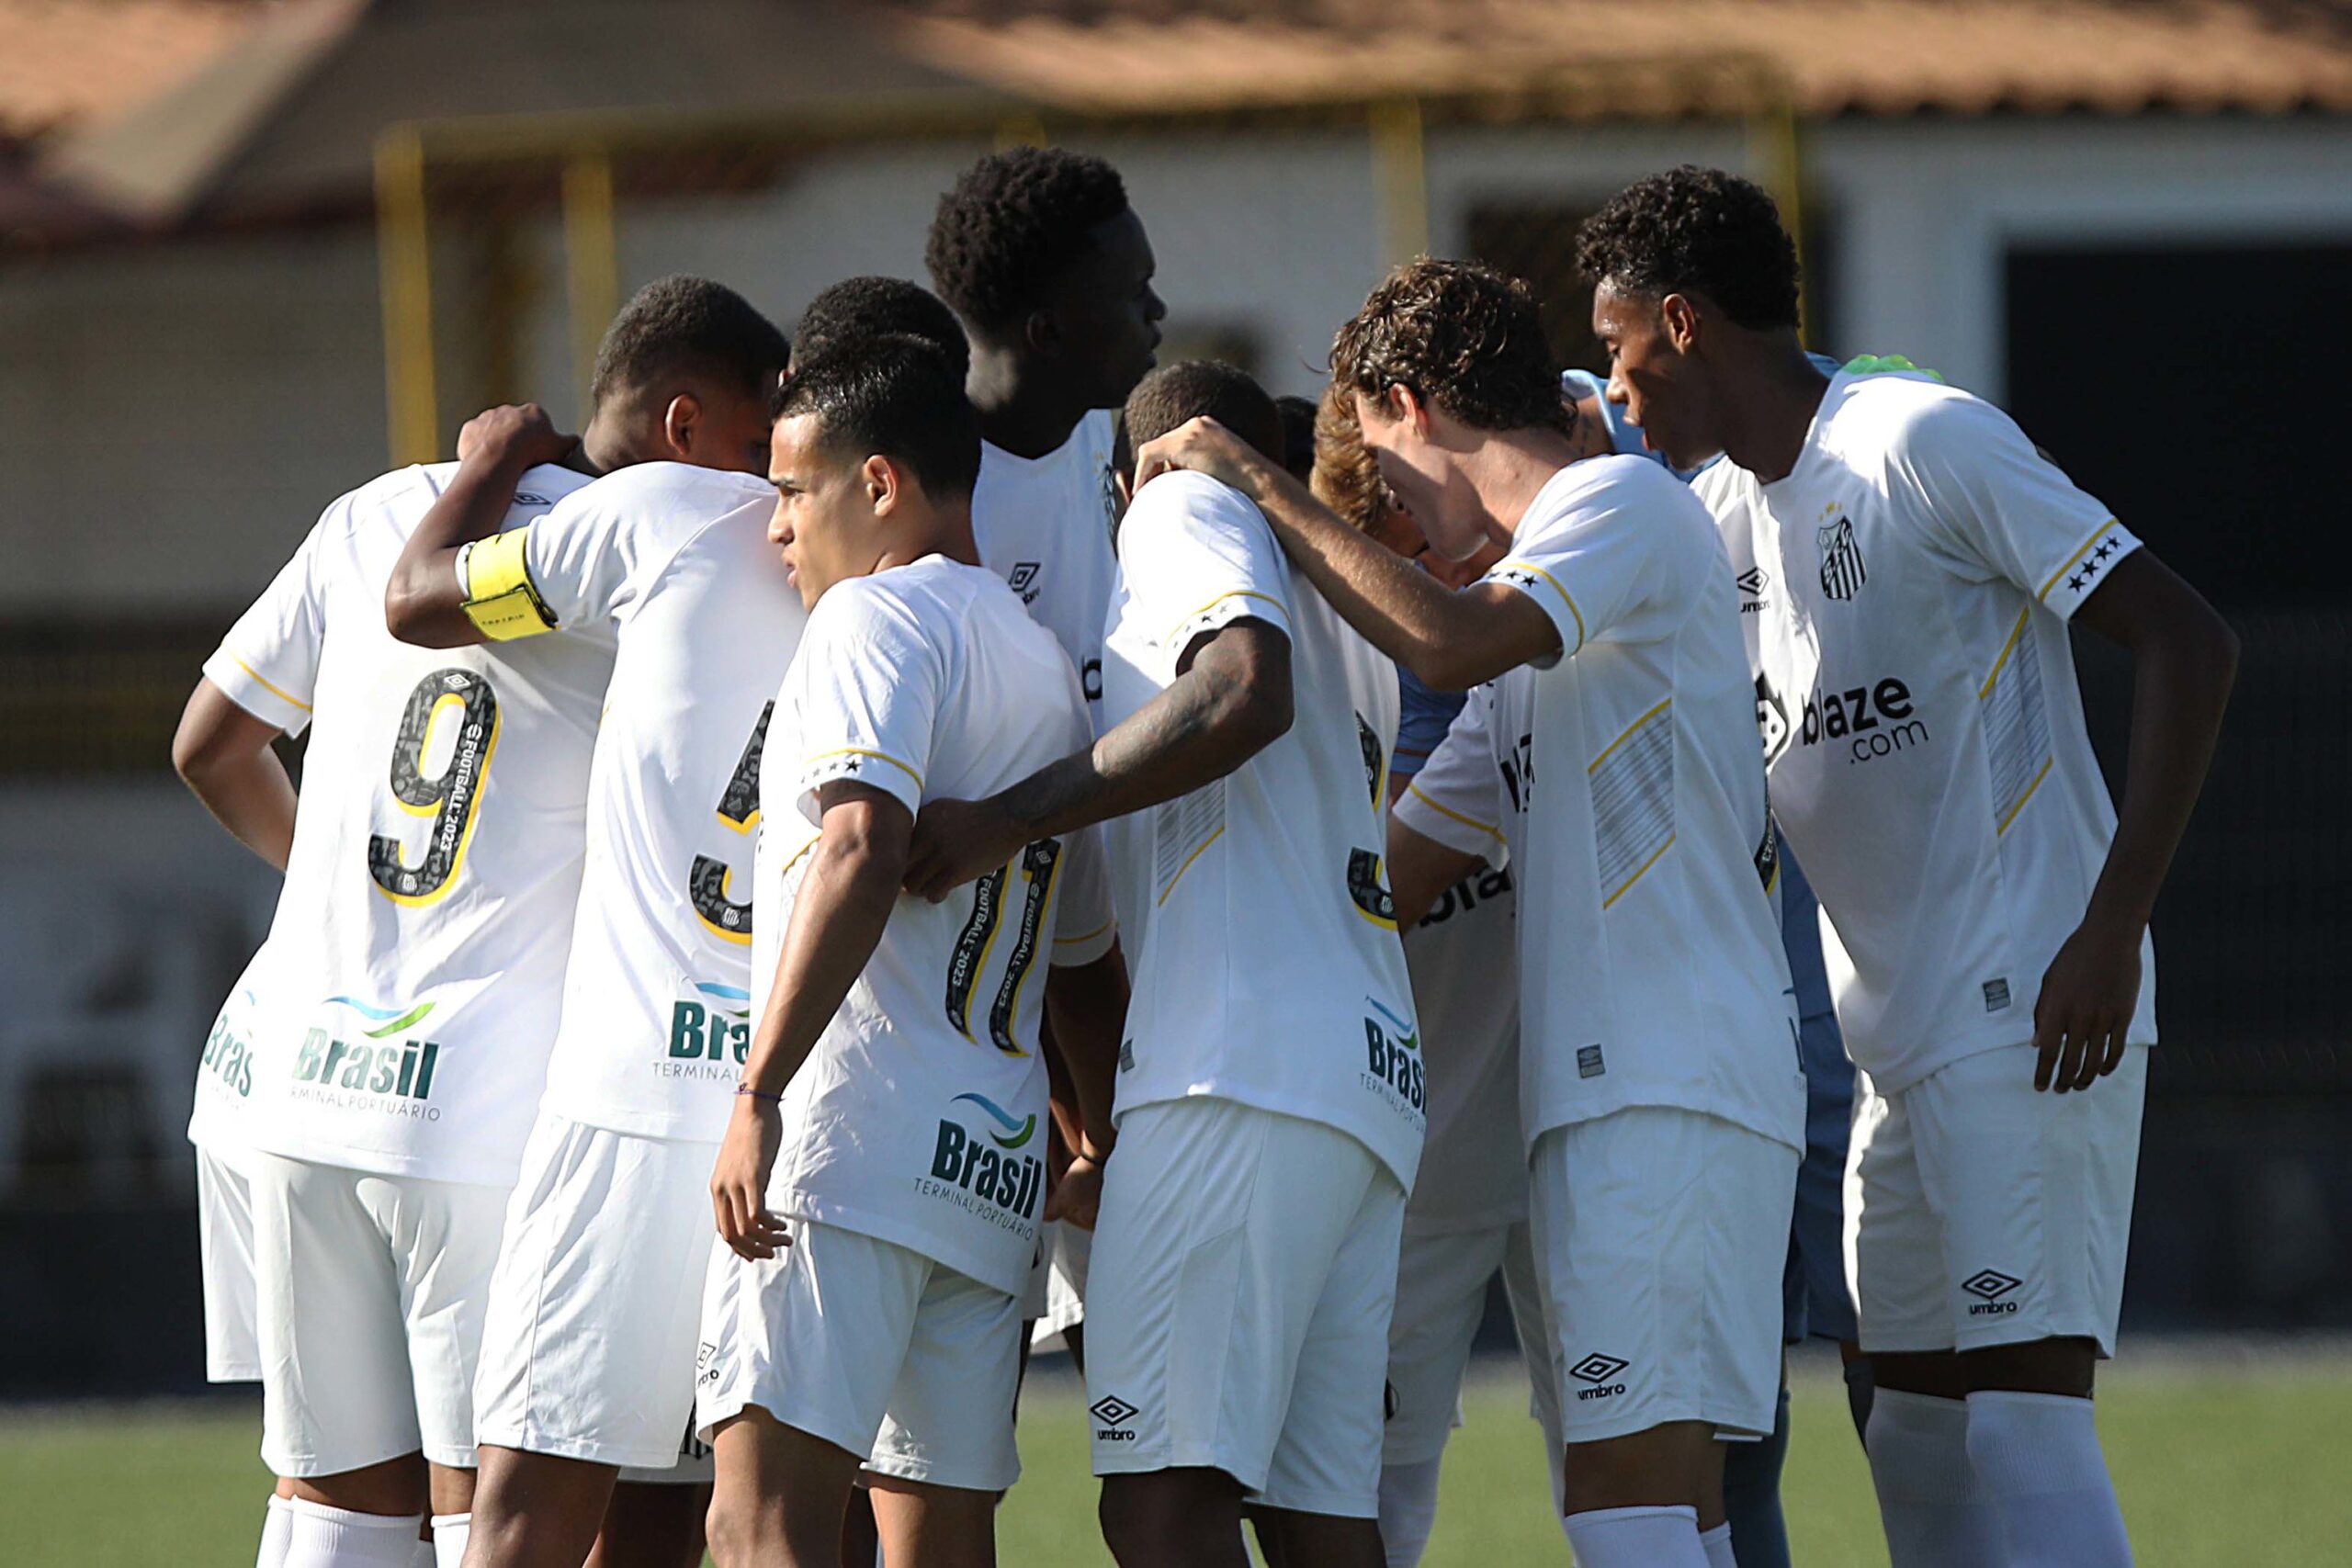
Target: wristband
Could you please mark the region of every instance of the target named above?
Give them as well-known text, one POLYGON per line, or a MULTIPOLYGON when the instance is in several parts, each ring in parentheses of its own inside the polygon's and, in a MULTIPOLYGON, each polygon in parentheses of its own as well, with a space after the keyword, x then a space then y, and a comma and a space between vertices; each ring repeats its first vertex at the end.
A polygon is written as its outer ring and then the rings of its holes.
POLYGON ((1081 1132, 1079 1148, 1075 1152, 1078 1157, 1102 1167, 1111 1156, 1112 1149, 1098 1149, 1090 1136, 1081 1132))
POLYGON ((783 1093, 760 1090, 749 1083, 738 1083, 734 1090, 735 1097, 747 1097, 779 1104, 784 1097, 783 1093))

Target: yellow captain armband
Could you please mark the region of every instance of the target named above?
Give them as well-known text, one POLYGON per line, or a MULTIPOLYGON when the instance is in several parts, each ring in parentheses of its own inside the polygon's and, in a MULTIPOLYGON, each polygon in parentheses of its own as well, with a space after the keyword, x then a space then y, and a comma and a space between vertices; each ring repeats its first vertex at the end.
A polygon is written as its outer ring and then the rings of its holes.
POLYGON ((538 635, 553 629, 558 622, 531 582, 526 560, 526 527, 510 530, 468 545, 461 550, 458 565, 465 594, 463 608, 469 620, 488 639, 503 641, 538 635))

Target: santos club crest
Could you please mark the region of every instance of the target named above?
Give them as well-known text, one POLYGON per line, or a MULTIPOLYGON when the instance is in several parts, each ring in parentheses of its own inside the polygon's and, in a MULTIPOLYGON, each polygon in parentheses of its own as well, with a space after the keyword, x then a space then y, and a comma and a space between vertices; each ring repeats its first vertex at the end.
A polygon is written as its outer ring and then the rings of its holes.
POLYGON ((1820 583, 1825 593, 1833 600, 1850 601, 1866 580, 1866 568, 1855 538, 1850 518, 1837 514, 1835 507, 1831 508, 1831 520, 1817 529, 1816 540, 1820 557, 1820 583))

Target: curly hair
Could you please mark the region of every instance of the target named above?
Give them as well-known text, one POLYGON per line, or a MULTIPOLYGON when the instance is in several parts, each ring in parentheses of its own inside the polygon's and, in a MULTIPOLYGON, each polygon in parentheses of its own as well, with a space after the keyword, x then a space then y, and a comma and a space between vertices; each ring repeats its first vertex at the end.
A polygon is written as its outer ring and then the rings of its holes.
POLYGON ((925 263, 935 290, 967 323, 982 332, 1004 327, 1043 301, 1064 271, 1088 251, 1093 229, 1128 210, 1127 196, 1118 172, 1102 158, 1062 149, 1023 146, 984 156, 964 172, 941 197, 925 243, 925 263))
POLYGON ((1757 331, 1798 325, 1800 270, 1796 249, 1769 193, 1754 183, 1720 170, 1686 165, 1642 180, 1620 192, 1578 229, 1576 255, 1580 273, 1596 285, 1605 280, 1623 292, 1652 299, 1677 292, 1701 295, 1719 307, 1739 326, 1757 331))
POLYGON ((1131 447, 1140 447, 1198 416, 1210 416, 1261 453, 1279 462, 1283 447, 1280 417, 1272 400, 1251 377, 1237 367, 1213 361, 1192 360, 1157 368, 1145 376, 1126 398, 1123 420, 1131 447))
POLYGON ((844 279, 820 291, 806 307, 793 333, 797 355, 804 357, 821 354, 850 339, 883 334, 904 335, 934 344, 962 376, 969 371, 969 346, 956 315, 937 296, 911 282, 890 276, 865 275, 844 279))
POLYGON ((629 299, 601 340, 592 377, 591 403, 597 406, 623 389, 662 389, 662 383, 676 377, 706 377, 752 390, 771 382, 789 361, 789 346, 784 333, 734 290, 707 278, 675 274, 646 285, 629 299))
POLYGON ((1313 430, 1314 455, 1310 488, 1317 499, 1359 533, 1370 530, 1386 506, 1386 491, 1373 454, 1363 444, 1351 393, 1335 383, 1326 389, 1316 411, 1313 430))
POLYGON ((1532 427, 1565 428, 1557 366, 1543 333, 1537 303, 1526 283, 1476 262, 1421 257, 1395 270, 1374 288, 1361 310, 1335 336, 1329 364, 1338 385, 1375 400, 1399 385, 1476 429, 1498 431, 1532 427))
POLYGON ((830 348, 806 356, 781 386, 771 410, 777 420, 812 413, 826 442, 835 449, 888 456, 905 465, 931 498, 969 495, 981 461, 978 417, 966 397, 962 376, 934 343, 904 334, 879 334, 838 342, 830 348))

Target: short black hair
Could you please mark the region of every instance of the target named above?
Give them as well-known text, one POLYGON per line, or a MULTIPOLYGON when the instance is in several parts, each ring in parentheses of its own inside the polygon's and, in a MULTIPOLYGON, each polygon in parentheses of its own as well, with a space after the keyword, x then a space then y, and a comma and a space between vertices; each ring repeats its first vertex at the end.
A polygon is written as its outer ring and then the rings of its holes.
POLYGON ((1067 267, 1088 252, 1093 229, 1128 211, 1128 197, 1116 168, 1099 157, 1061 149, 1023 146, 986 155, 966 170, 941 197, 928 234, 924 259, 935 290, 967 323, 981 331, 1000 329, 1043 302, 1067 267))
POLYGON ((706 378, 756 392, 774 380, 790 361, 789 344, 783 332, 732 289, 707 278, 674 274, 653 281, 637 291, 624 306, 600 342, 591 385, 592 407, 628 389, 662 390, 663 382, 681 378, 706 378))
POLYGON ((793 334, 797 354, 806 356, 818 355, 851 338, 896 333, 934 344, 962 376, 969 371, 969 344, 955 312, 936 296, 910 280, 866 274, 832 284, 815 296, 803 311, 793 334))
POLYGON ((1724 171, 1687 165, 1641 180, 1620 192, 1578 229, 1576 257, 1580 273, 1596 285, 1606 280, 1623 292, 1655 299, 1675 292, 1701 295, 1721 308, 1736 323, 1752 331, 1798 326, 1800 266, 1794 243, 1781 222, 1773 198, 1762 186, 1724 171))
POLYGON ((1376 402, 1398 385, 1477 430, 1502 431, 1535 427, 1566 430, 1558 367, 1545 338, 1536 300, 1527 283, 1476 262, 1420 257, 1390 272, 1335 337, 1329 363, 1336 383, 1376 402))
POLYGON ((1295 395, 1283 395, 1273 400, 1283 433, 1282 462, 1286 470, 1305 483, 1309 478, 1315 466, 1317 406, 1314 400, 1295 395))
POLYGON ((1249 374, 1234 367, 1213 361, 1193 359, 1151 370, 1131 391, 1125 406, 1125 423, 1131 447, 1138 448, 1200 415, 1211 417, 1276 463, 1283 460, 1284 444, 1282 420, 1272 399, 1249 374))
POLYGON ((774 407, 776 419, 811 413, 828 444, 865 455, 884 455, 904 465, 929 496, 938 500, 970 494, 981 463, 978 421, 952 361, 929 341, 899 333, 854 338, 804 358, 783 385, 774 407))

